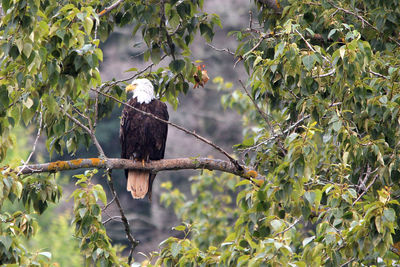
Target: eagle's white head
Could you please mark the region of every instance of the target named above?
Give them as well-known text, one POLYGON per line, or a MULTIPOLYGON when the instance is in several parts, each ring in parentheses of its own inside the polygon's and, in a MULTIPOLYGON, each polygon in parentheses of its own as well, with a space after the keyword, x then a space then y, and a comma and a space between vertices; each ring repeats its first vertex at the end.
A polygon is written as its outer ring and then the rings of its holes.
POLYGON ((145 78, 140 78, 142 79, 137 79, 133 80, 131 84, 127 86, 125 90, 126 90, 127 93, 131 91, 133 92, 133 94, 132 98, 136 97, 138 102, 141 103, 145 103, 147 104, 151 102, 155 97, 154 88, 152 84, 149 80, 145 78))

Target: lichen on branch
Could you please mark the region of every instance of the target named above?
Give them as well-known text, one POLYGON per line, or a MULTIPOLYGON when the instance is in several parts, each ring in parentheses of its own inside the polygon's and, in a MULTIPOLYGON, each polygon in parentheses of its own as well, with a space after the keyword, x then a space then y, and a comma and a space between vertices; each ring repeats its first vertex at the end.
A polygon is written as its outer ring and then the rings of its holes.
POLYGON ((250 168, 244 168, 244 171, 239 171, 233 163, 225 160, 205 158, 185 158, 165 159, 143 163, 138 161, 134 161, 126 159, 114 158, 108 158, 104 159, 96 158, 81 158, 67 161, 59 161, 40 164, 33 164, 20 166, 15 169, 21 174, 30 174, 48 172, 58 172, 62 171, 86 168, 109 169, 126 169, 147 170, 153 172, 172 170, 193 169, 202 169, 215 170, 234 174, 249 180, 258 179, 266 179, 250 168))

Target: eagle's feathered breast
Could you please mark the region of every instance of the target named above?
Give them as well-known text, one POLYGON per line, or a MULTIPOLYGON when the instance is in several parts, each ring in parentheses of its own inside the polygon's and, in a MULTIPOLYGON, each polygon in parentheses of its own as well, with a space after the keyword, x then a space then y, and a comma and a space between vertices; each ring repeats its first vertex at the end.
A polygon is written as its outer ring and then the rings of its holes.
MULTIPOLYGON (((120 127, 120 140, 122 149, 121 158, 131 159, 139 161, 159 160, 164 158, 165 147, 168 129, 168 125, 147 115, 143 114, 128 106, 125 106, 122 113, 120 127)), ((139 103, 136 97, 130 99, 127 104, 143 111, 150 113, 163 120, 168 121, 169 117, 166 104, 156 99, 151 100, 149 104, 143 103, 139 103)), ((151 188, 155 175, 150 175, 149 180, 149 192, 151 195, 151 188)), ((126 169, 126 174, 128 178, 128 172, 126 169)))

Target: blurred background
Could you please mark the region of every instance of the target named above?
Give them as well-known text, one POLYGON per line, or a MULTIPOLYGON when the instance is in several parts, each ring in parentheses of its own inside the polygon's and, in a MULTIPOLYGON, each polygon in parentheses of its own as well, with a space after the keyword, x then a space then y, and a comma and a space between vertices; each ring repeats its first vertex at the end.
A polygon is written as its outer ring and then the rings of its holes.
MULTIPOLYGON (((179 95, 179 104, 176 110, 169 106, 170 120, 209 139, 229 152, 233 151, 232 146, 241 141, 242 133, 240 116, 230 109, 224 110, 221 104, 221 91, 217 90, 218 85, 212 81, 216 77, 223 77, 225 82, 232 82, 232 90, 237 87, 239 79, 246 80, 246 72, 240 63, 234 68, 235 58, 231 55, 211 48, 199 35, 191 47, 193 61, 201 60, 208 72, 210 80, 204 88, 189 90, 188 95, 179 95)), ((158 173, 153 188, 153 200, 133 200, 126 190, 126 180, 122 169, 113 171, 114 183, 130 224, 133 235, 140 243, 134 254, 136 261, 145 259, 140 252, 147 253, 158 250, 159 243, 168 237, 178 234, 171 229, 180 223, 175 216, 173 210, 160 204, 161 184, 169 181, 190 199, 190 177, 199 173, 199 171, 167 171, 158 173)), ((27 242, 27 247, 49 249, 60 266, 81 266, 82 260, 78 250, 78 242, 73 236, 73 229, 71 224, 73 201, 68 198, 75 188, 73 175, 83 171, 57 173, 58 179, 63 186, 63 199, 57 204, 46 210, 39 220, 40 230, 34 239, 27 242)), ((116 29, 107 42, 100 44, 105 57, 100 70, 103 81, 132 77, 136 72, 125 72, 131 68, 143 69, 151 63, 143 61, 142 53, 145 49, 145 43, 137 36, 131 37, 133 25, 116 29)), ((227 48, 234 53, 236 45, 235 37, 228 37, 228 33, 248 27, 250 1, 234 0, 222 0, 218 1, 204 1, 204 12, 219 14, 224 29, 215 28, 216 32, 212 44, 218 48, 227 48)), ((169 127, 165 158, 190 157, 200 156, 225 159, 224 156, 209 146, 174 128, 169 127)), ((112 116, 101 121, 97 126, 96 135, 105 152, 108 157, 120 157, 119 130, 119 119, 122 107, 114 108, 112 116)), ((19 161, 26 159, 36 136, 36 126, 28 129, 16 128, 15 133, 18 142, 8 158, 19 161), (27 130, 31 135, 26 137, 27 130)), ((43 140, 40 139, 31 163, 90 157, 97 157, 97 151, 94 147, 77 152, 75 156, 65 153, 63 157, 49 157, 43 140)), ((107 231, 113 243, 127 247, 128 245, 123 226, 120 222, 111 221, 106 224, 107 231)), ((119 215, 116 205, 110 205, 103 213, 104 220, 119 215)), ((96 177, 96 182, 102 184, 109 200, 111 199, 107 185, 101 171, 96 177)), ((169 61, 165 60, 159 63, 167 65, 169 61)), ((10 204, 10 209, 17 209, 10 204)))

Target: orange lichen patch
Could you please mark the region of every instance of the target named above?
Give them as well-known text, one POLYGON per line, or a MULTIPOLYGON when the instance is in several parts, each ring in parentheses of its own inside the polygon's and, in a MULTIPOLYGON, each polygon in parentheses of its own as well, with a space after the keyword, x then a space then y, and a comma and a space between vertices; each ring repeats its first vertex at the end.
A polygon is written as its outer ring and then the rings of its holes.
POLYGON ((100 164, 104 164, 104 160, 97 158, 90 158, 91 162, 92 162, 93 166, 99 166, 100 164))
POLYGON ((103 15, 107 12, 107 9, 102 10, 99 14, 98 12, 98 15, 99 17, 103 15))
POLYGON ((257 172, 253 170, 249 170, 249 171, 245 173, 245 176, 251 178, 249 177, 253 178, 255 178, 259 175, 258 174, 257 172))
POLYGON ((49 165, 48 170, 51 171, 62 170, 66 170, 70 169, 70 167, 67 161, 55 161, 57 162, 53 162, 49 163, 49 165))
POLYGON ((262 180, 254 180, 252 181, 260 187, 263 185, 264 181, 262 180))
POLYGON ((76 160, 71 160, 70 163, 75 166, 78 166, 82 163, 83 159, 74 159, 76 160))
POLYGON ((394 243, 392 246, 394 253, 397 253, 395 254, 400 255, 400 242, 396 242, 398 243, 394 243))

